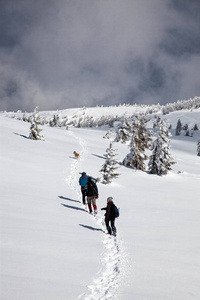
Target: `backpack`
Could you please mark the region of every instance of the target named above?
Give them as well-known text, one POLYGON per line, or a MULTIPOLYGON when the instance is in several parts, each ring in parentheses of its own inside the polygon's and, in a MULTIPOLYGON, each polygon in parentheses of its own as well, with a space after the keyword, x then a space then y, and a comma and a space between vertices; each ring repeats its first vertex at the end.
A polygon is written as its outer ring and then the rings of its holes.
POLYGON ((87 183, 87 190, 86 195, 89 196, 96 196, 98 195, 98 191, 96 183, 92 181, 91 181, 87 183))
POLYGON ((115 218, 119 217, 119 210, 115 205, 114 203, 113 206, 113 210, 115 218))

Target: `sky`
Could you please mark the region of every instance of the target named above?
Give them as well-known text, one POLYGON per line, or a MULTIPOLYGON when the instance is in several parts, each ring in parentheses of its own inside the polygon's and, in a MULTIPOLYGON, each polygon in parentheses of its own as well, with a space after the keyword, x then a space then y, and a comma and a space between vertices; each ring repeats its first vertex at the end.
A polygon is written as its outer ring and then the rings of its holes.
POLYGON ((100 105, 108 106, 122 103, 139 104, 163 104, 191 98, 200 95, 200 0, 100 0, 36 0, 0 0, 0 110, 14 111, 19 110, 32 112, 35 106, 39 106, 39 110, 51 110, 85 106, 90 107, 100 105))

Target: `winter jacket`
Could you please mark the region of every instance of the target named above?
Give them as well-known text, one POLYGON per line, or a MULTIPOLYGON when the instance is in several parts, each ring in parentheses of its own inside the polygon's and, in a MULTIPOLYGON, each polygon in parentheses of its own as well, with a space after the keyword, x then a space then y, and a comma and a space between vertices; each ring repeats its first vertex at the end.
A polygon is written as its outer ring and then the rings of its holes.
POLYGON ((86 195, 89 197, 96 196, 98 199, 98 189, 96 183, 92 181, 88 181, 87 186, 86 195))
POLYGON ((88 177, 86 176, 81 176, 79 180, 79 185, 81 185, 81 187, 85 187, 87 185, 87 181, 88 177))
POLYGON ((107 207, 100 209, 102 210, 106 210, 105 217, 105 221, 112 220, 116 219, 115 218, 114 209, 114 205, 113 201, 109 201, 107 204, 107 207))

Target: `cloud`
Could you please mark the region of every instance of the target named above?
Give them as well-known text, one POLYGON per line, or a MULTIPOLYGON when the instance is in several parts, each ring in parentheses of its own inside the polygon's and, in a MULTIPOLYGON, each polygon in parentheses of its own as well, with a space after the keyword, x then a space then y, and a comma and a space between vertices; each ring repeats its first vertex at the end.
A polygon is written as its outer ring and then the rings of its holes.
POLYGON ((189 1, 167 0, 147 0, 137 1, 104 0, 100 1, 88 0, 57 0, 43 0, 34 2, 30 0, 2 0, 0 6, 0 110, 14 110, 19 109, 31 111, 37 104, 41 110, 60 109, 70 107, 105 105, 124 103, 165 103, 181 99, 185 99, 199 95, 200 85, 197 77, 200 63, 199 20, 197 16, 197 12, 200 6, 198 2, 193 0, 189 1))

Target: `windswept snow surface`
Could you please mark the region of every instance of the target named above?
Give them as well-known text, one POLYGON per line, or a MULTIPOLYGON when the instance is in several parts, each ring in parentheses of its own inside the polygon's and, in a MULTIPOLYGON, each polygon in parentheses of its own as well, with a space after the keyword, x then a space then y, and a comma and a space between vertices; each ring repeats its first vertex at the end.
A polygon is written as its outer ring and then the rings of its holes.
MULTIPOLYGON (((1 204, 1 258, 1 284, 0 299, 5 300, 56 300, 72 299, 91 300, 101 299, 132 300, 179 300, 200 299, 200 289, 199 285, 200 275, 200 202, 199 198, 200 188, 200 159, 197 155, 197 142, 200 137, 200 131, 196 131, 193 137, 175 136, 172 129, 171 152, 176 162, 169 174, 161 177, 121 166, 119 170, 120 176, 109 185, 98 183, 99 197, 97 201, 98 217, 89 215, 86 208, 81 203, 81 195, 78 180, 82 171, 96 178, 101 176, 99 172, 104 162, 104 153, 109 144, 109 140, 101 138, 106 134, 106 129, 71 128, 67 130, 60 128, 41 127, 45 141, 35 141, 28 139, 30 124, 6 117, 0 114, 0 134, 1 138, 0 163, 1 175, 0 182, 1 204), (115 204, 120 208, 120 217, 115 221, 118 233, 116 238, 107 235, 103 220, 103 213, 100 208, 105 207, 107 196, 113 196, 115 204), (74 150, 80 153, 80 160, 75 160, 73 156, 74 150)), ((180 116, 192 124, 197 123, 200 129, 200 109, 193 112, 179 112, 167 115, 174 127, 180 116)), ((128 152, 128 146, 114 143, 120 162, 128 152)), ((94 113, 98 114, 98 107, 94 113)))

